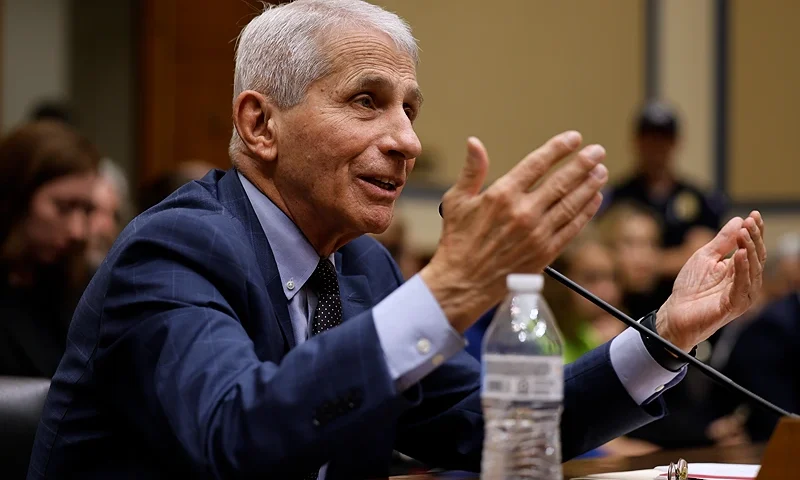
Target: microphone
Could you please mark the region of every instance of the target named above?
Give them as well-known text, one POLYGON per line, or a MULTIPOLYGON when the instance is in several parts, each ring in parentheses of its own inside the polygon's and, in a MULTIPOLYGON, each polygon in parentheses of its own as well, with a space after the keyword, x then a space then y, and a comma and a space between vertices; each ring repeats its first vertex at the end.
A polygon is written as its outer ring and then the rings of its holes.
MULTIPOLYGON (((544 270, 547 275, 578 294, 614 317, 642 334, 655 339, 661 346, 682 360, 698 369, 705 375, 717 383, 744 396, 753 403, 778 416, 785 416, 799 418, 798 416, 779 407, 746 389, 718 371, 693 357, 674 345, 670 342, 605 301, 601 299, 553 268, 547 266, 544 270)), ((439 204, 439 213, 443 218, 442 204, 439 204)))

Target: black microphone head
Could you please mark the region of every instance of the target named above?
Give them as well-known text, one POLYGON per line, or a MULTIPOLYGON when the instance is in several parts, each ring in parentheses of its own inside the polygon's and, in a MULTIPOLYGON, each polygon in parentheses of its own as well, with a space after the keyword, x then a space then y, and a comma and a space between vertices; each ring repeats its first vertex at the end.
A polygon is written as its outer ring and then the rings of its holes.
POLYGON ((440 203, 438 210, 441 218, 442 217, 443 219, 443 213, 442 206, 443 208, 443 203, 440 203))

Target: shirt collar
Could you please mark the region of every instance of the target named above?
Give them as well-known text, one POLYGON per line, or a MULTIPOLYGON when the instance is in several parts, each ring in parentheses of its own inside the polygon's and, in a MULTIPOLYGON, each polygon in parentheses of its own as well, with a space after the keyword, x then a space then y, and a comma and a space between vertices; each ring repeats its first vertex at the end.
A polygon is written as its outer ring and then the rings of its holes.
MULTIPOLYGON (((301 231, 287 215, 245 177, 237 171, 240 180, 247 196, 254 209, 260 224, 267 238, 275 260, 287 300, 291 300, 304 286, 318 265, 320 257, 301 231)), ((334 255, 330 254, 329 259, 335 267, 334 255)))

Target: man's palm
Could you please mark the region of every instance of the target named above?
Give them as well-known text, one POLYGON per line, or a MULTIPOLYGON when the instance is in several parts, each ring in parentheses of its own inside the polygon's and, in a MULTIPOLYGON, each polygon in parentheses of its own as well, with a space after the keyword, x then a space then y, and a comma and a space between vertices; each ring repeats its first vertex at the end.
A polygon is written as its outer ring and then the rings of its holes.
POLYGON ((694 254, 682 268, 674 284, 672 294, 659 313, 659 331, 671 338, 676 345, 686 350, 707 338, 717 330, 747 310, 752 304, 753 299, 761 287, 763 263, 767 257, 763 242, 763 221, 758 213, 754 212, 745 220, 735 218, 728 222, 713 240, 694 254), (735 250, 734 256, 728 255, 735 250))

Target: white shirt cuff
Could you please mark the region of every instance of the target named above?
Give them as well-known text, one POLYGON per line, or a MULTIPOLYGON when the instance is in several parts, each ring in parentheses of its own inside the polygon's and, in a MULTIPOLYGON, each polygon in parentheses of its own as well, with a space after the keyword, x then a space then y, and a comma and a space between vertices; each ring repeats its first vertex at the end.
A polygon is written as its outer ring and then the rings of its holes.
POLYGON ((399 391, 403 391, 423 378, 463 348, 467 342, 448 322, 438 303, 419 275, 415 275, 374 307, 372 313, 378 337, 383 350, 389 371, 399 391))
POLYGON ((682 372, 673 372, 662 367, 648 352, 639 333, 633 328, 629 328, 612 340, 610 347, 610 360, 617 375, 624 387, 631 397, 637 404, 642 405, 663 392, 682 372))

